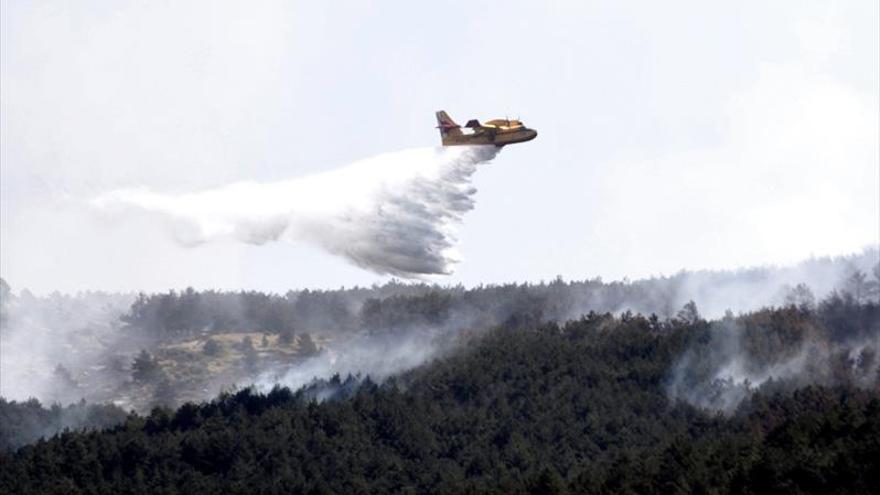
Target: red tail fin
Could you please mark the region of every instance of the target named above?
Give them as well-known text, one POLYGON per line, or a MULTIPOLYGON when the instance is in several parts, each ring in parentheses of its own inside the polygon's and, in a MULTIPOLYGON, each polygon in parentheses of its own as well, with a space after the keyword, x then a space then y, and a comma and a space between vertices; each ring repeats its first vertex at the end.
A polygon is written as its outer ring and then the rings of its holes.
POLYGON ((436 116, 439 128, 442 136, 453 135, 461 135, 462 133, 458 124, 454 122, 446 112, 441 110, 436 112, 436 116))

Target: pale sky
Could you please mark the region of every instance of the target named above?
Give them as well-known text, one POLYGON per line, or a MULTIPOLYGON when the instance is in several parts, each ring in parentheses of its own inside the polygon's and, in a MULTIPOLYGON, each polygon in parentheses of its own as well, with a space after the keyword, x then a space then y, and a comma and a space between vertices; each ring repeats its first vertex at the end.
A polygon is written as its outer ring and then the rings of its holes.
POLYGON ((439 144, 433 112, 443 108, 459 121, 517 116, 540 133, 535 141, 505 148, 493 163, 476 172, 476 208, 464 217, 457 248, 463 258, 453 275, 434 279, 450 285, 589 278, 636 278, 693 269, 792 263, 810 256, 846 254, 880 242, 880 14, 876 0, 760 2, 469 2, 456 2, 23 2, 2 2, 0 24, 0 274, 16 289, 76 291, 85 289, 157 291, 183 287, 272 290, 366 285, 387 280, 307 245, 278 242, 257 247, 223 241, 182 249, 147 217, 110 222, 91 213, 85 200, 115 187, 145 187, 169 193, 200 190, 242 180, 274 181, 325 171, 382 153, 439 144))

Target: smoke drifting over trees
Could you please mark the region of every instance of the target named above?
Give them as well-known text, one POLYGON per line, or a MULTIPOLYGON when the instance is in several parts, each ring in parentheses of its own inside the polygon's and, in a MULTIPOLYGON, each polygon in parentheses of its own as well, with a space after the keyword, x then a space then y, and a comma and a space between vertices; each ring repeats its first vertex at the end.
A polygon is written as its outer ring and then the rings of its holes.
POLYGON ((35 397, 45 401, 75 402, 83 397, 111 399, 101 391, 113 388, 120 379, 113 374, 126 365, 127 354, 138 341, 121 331, 122 323, 118 318, 127 311, 134 299, 132 294, 82 293, 74 295, 52 294, 46 297, 38 297, 25 290, 16 295, 4 280, 0 311, 0 394, 7 398, 24 399, 35 397))
MULTIPOLYGON (((713 326, 688 309, 682 313, 688 320, 591 313, 573 322, 518 325, 513 321, 469 339, 467 347, 378 384, 369 378, 335 376, 294 391, 276 386, 262 394, 250 388, 172 410, 157 407, 147 415, 128 417, 122 426, 97 433, 63 433, 53 439, 0 456, 0 490, 12 493, 48 490, 57 485, 99 493, 120 493, 149 483, 150 490, 177 493, 279 491, 301 493, 403 492, 608 493, 696 493, 817 492, 875 493, 880 484, 877 439, 880 432, 880 397, 876 388, 856 386, 860 371, 844 367, 837 385, 807 386, 787 380, 759 386, 727 417, 669 398, 666 384, 679 357, 712 341, 713 326)), ((833 296, 815 310, 786 307, 726 319, 747 330, 741 344, 750 358, 774 360, 773 354, 787 355, 786 346, 765 348, 766 341, 807 338, 804 329, 818 328, 832 341, 878 333, 880 303, 837 302, 833 296)), ((684 373, 699 382, 699 368, 684 373)))
POLYGON ((845 386, 875 389, 880 385, 880 361, 876 358, 880 347, 880 310, 876 301, 868 304, 860 303, 849 293, 834 293, 816 306, 788 306, 782 309, 765 309, 737 318, 729 317, 705 325, 704 336, 684 353, 673 369, 668 391, 671 398, 684 400, 700 407, 731 413, 757 389, 790 390, 810 385, 845 386))
POLYGON ((131 295, 85 294, 39 298, 2 283, 2 396, 0 403, 0 489, 11 492, 45 489, 53 481, 108 494, 130 489, 138 471, 170 491, 204 492, 219 486, 262 487, 272 479, 295 491, 430 491, 467 487, 479 492, 503 485, 506 491, 653 492, 681 486, 686 491, 728 491, 731 487, 871 491, 880 481, 870 477, 880 456, 871 440, 880 432, 880 358, 880 279, 875 248, 858 255, 808 261, 794 267, 691 273, 638 281, 604 282, 597 280, 462 288, 393 282, 377 287, 286 293, 194 291, 131 295), (799 452, 805 441, 822 453, 822 460, 799 452), (252 461, 259 453, 278 462, 261 468, 252 461), (803 468, 812 472, 809 483, 797 475, 803 468), (841 478, 841 465, 855 475, 841 478))
MULTIPOLYGON (((694 323, 723 316, 725 311, 748 312, 767 306, 789 306, 830 319, 838 309, 851 318, 850 306, 877 299, 876 249, 848 257, 810 260, 792 267, 751 269, 732 272, 696 272, 639 281, 605 282, 594 280, 466 288, 392 282, 382 286, 324 291, 292 291, 282 295, 254 292, 180 291, 161 294, 119 295, 85 293, 74 296, 53 295, 41 298, 24 291, 17 295, 5 285, 2 315, 2 395, 8 399, 69 403, 85 398, 91 402, 111 401, 125 408, 145 410, 156 404, 174 405, 189 400, 205 400, 234 385, 256 384, 266 391, 277 383, 297 388, 332 374, 369 376, 378 381, 460 349, 472 337, 498 326, 524 328, 542 323, 575 320, 588 313, 642 314, 694 323)), ((832 341, 814 325, 805 331, 802 317, 773 324, 799 336, 796 340, 772 340, 769 354, 749 356, 741 341, 744 335, 760 334, 770 327, 755 314, 746 329, 730 323, 730 315, 712 325, 708 343, 685 354, 675 368, 681 372, 698 366, 702 371, 699 383, 676 381, 670 387, 671 396, 722 410, 732 409, 744 394, 734 394, 773 379, 804 377, 804 383, 838 383, 825 371, 802 374, 805 363, 828 370, 843 354, 865 373, 863 383, 877 364, 867 364, 877 344, 873 332, 832 341)))
POLYGON ((122 409, 112 405, 87 404, 83 401, 63 407, 56 403, 45 409, 36 398, 19 403, 0 398, 0 452, 15 449, 43 438, 48 438, 64 430, 98 429, 117 425, 126 419, 127 413, 122 409))

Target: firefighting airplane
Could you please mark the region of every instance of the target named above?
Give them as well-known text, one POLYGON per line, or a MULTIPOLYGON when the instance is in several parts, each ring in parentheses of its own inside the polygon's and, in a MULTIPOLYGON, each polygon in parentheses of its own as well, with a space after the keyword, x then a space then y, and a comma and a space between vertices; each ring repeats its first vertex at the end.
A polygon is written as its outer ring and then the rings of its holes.
POLYGON ((477 119, 469 120, 465 126, 470 131, 463 131, 462 127, 455 123, 446 112, 441 110, 436 112, 437 119, 443 146, 468 145, 493 145, 500 147, 510 144, 528 141, 534 139, 537 135, 537 131, 525 127, 520 120, 496 119, 481 124, 477 119))

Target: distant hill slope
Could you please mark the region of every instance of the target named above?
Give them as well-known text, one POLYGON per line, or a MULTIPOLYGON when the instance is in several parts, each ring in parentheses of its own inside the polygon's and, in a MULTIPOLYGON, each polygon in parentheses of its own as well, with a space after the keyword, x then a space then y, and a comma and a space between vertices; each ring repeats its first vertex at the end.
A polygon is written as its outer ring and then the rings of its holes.
POLYGON ((65 434, 0 457, 0 493, 18 493, 742 493, 877 493, 880 489, 880 395, 877 385, 876 340, 880 333, 880 305, 856 302, 851 296, 824 300, 818 309, 792 306, 709 322, 686 310, 670 321, 633 315, 592 314, 566 324, 512 325, 489 331, 463 350, 378 385, 369 380, 336 378, 294 392, 280 388, 264 395, 245 390, 200 405, 188 404, 174 411, 158 409, 109 431, 65 434), (786 361, 797 349, 806 348, 825 369, 804 368, 803 373, 815 373, 815 384, 804 386, 797 376, 764 382, 725 416, 671 396, 673 380, 695 387, 751 387, 727 382, 716 361, 726 352, 717 339, 734 329, 740 334, 739 347, 744 369, 753 373, 786 361))
POLYGON ((856 255, 808 260, 793 266, 720 271, 687 272, 641 280, 605 282, 599 279, 566 282, 560 278, 545 282, 464 287, 392 282, 374 287, 292 291, 282 295, 252 291, 230 292, 188 289, 157 294, 116 294, 86 293, 37 297, 23 289, 16 295, 8 285, 0 282, 0 396, 21 401, 34 397, 45 403, 111 402, 123 408, 145 412, 155 405, 178 405, 185 400, 208 400, 234 385, 259 384, 264 390, 277 382, 297 389, 315 377, 326 378, 335 373, 371 374, 378 382, 441 355, 493 327, 532 327, 547 322, 565 322, 591 312, 656 314, 661 321, 677 317, 679 311, 693 300, 700 315, 718 319, 729 309, 736 314, 770 306, 803 305, 813 307, 836 290, 848 292, 856 302, 877 301, 880 296, 880 252, 872 247, 856 255), (326 353, 299 352, 296 342, 306 336, 326 353), (225 351, 212 356, 200 351, 211 338, 225 351), (242 347, 246 335, 250 337, 252 351, 242 347), (282 335, 292 343, 275 346, 282 335), (263 336, 273 345, 262 346, 263 336))
POLYGON ((714 318, 722 316, 726 310, 745 312, 768 306, 786 304, 791 297, 798 297, 797 286, 805 287, 813 298, 822 299, 834 290, 846 290, 862 298, 878 299, 880 292, 859 292, 858 284, 880 281, 880 249, 872 247, 859 254, 811 259, 792 266, 744 268, 739 270, 682 272, 672 275, 645 279, 604 282, 600 279, 565 281, 561 278, 537 283, 482 285, 471 288, 391 282, 381 286, 320 291, 291 291, 282 295, 252 291, 228 292, 188 290, 140 296, 122 320, 141 334, 161 338, 178 338, 206 331, 247 331, 328 333, 345 333, 363 329, 382 330, 420 325, 467 325, 484 327, 501 324, 511 318, 529 317, 549 321, 566 321, 590 312, 620 312, 628 310, 647 315, 653 313, 662 318, 672 318, 685 303, 694 300, 703 315, 714 318))

